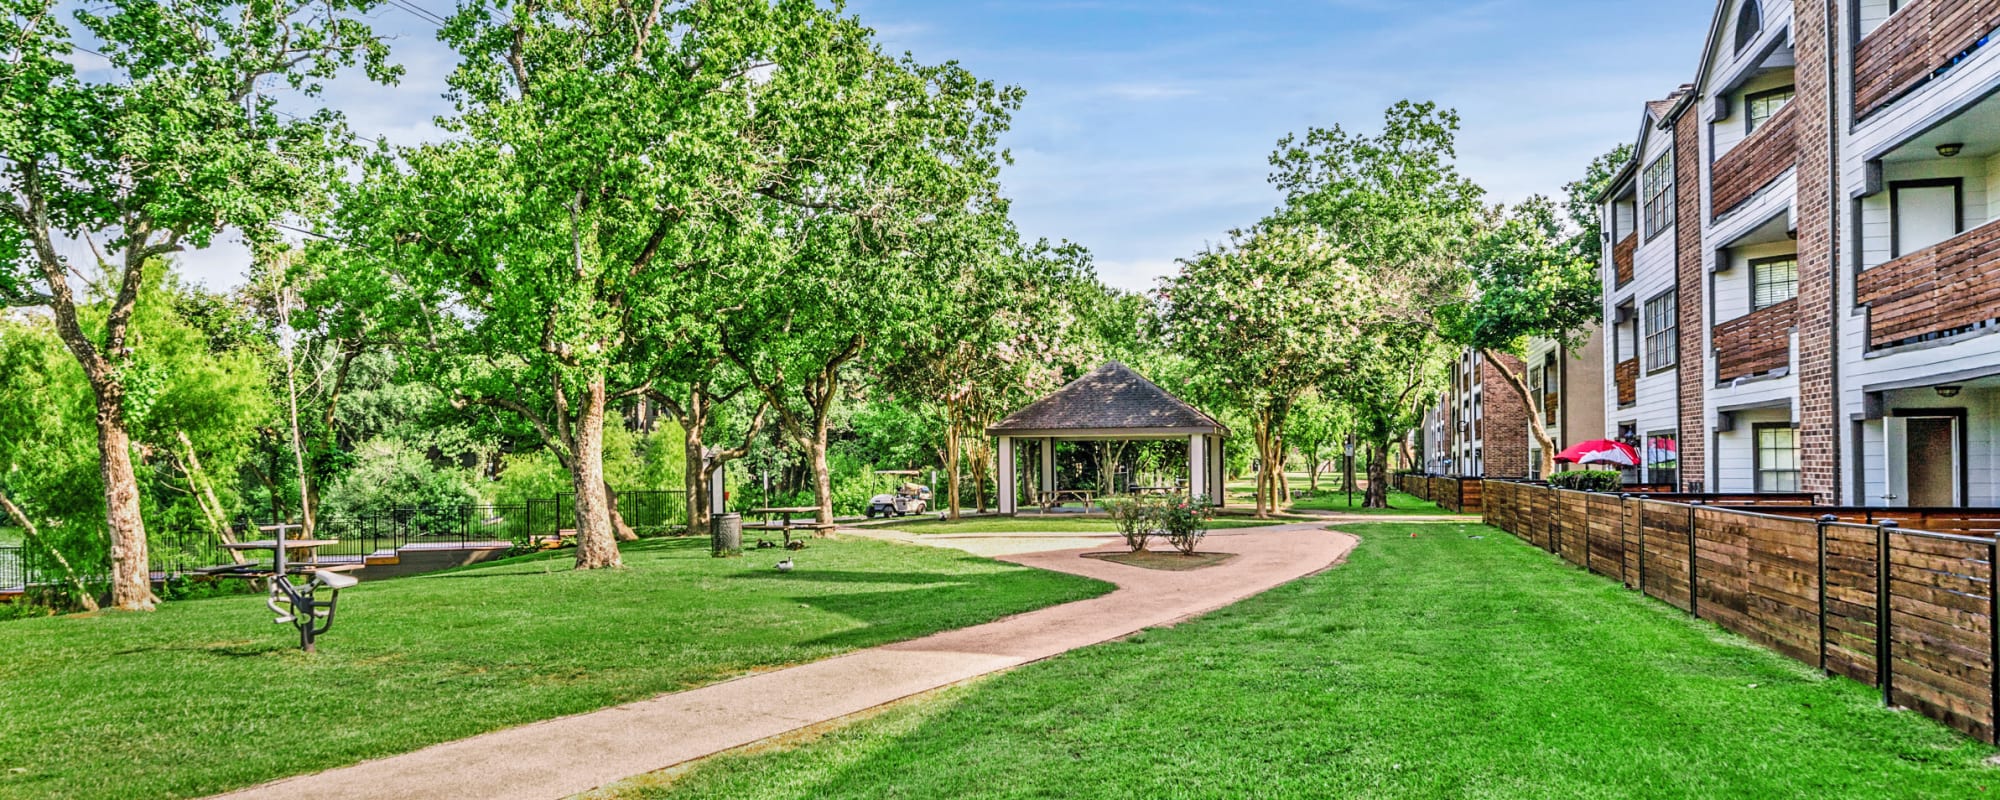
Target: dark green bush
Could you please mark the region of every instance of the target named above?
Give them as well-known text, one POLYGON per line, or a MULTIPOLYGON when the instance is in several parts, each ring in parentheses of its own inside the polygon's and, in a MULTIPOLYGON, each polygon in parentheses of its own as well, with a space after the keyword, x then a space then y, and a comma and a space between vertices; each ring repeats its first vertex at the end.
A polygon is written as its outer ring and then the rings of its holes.
POLYGON ((1590 492, 1615 493, 1619 491, 1623 484, 1621 472, 1609 470, 1574 470, 1552 474, 1549 478, 1549 483, 1556 488, 1590 492))

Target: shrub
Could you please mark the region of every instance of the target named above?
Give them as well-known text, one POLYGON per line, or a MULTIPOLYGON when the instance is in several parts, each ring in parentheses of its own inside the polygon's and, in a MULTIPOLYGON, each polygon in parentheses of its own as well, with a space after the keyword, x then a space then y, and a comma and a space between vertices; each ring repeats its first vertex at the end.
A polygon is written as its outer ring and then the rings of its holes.
POLYGON ((1203 501, 1183 496, 1177 496, 1168 501, 1160 512, 1160 531, 1178 551, 1185 555, 1193 555, 1200 542, 1206 535, 1214 511, 1203 501))
POLYGON ((1590 492, 1613 493, 1618 492, 1623 484, 1623 478, 1620 472, 1609 470, 1574 470, 1550 474, 1549 481, 1550 485, 1556 488, 1590 492))
POLYGON ((1132 552, 1144 551, 1151 537, 1158 534, 1164 504, 1157 501, 1137 496, 1116 496, 1105 498, 1101 503, 1111 516, 1118 530, 1132 552))
POLYGON ((410 523, 422 529, 456 529, 459 523, 458 509, 480 502, 479 496, 469 471, 452 466, 435 466, 421 452, 395 440, 377 439, 357 447, 358 465, 322 491, 321 510, 324 516, 345 516, 378 513, 394 509, 425 509, 410 523))

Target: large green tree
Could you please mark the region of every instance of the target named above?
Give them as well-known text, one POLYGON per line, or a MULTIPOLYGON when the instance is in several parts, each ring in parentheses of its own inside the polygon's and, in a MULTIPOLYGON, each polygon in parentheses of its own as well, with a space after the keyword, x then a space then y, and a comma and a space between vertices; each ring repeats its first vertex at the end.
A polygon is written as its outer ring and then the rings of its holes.
POLYGON ((666 4, 550 4, 525 1, 467 4, 440 33, 463 58, 449 80, 458 114, 443 121, 453 140, 384 154, 346 207, 346 226, 431 313, 408 333, 425 372, 460 403, 505 409, 530 422, 571 475, 576 500, 577 564, 584 568, 618 566, 614 504, 604 476, 604 427, 612 409, 653 393, 664 369, 657 358, 680 342, 711 337, 723 289, 737 285, 725 265, 769 246, 761 198, 785 191, 787 200, 811 206, 820 200, 816 187, 783 184, 792 160, 815 155, 805 144, 839 130, 813 112, 862 72, 849 53, 868 53, 865 29, 803 0, 704 0, 666 4))
POLYGON ((1261 466, 1257 488, 1257 515, 1261 518, 1279 509, 1286 451, 1283 438, 1294 403, 1338 368, 1342 345, 1354 339, 1369 316, 1366 274, 1344 259, 1338 249, 1313 225, 1267 226, 1232 233, 1229 241, 1183 261, 1179 274, 1163 282, 1164 319, 1174 346, 1220 387, 1230 402, 1249 416, 1261 466))
POLYGON ((946 474, 946 509, 951 519, 958 519, 962 508, 961 488, 966 461, 971 461, 977 503, 983 511, 990 450, 983 429, 1009 411, 1058 386, 1079 355, 1080 321, 1069 301, 1075 285, 1094 280, 1087 251, 1072 244, 1018 243, 1011 228, 995 219, 992 239, 969 239, 955 270, 945 276, 944 291, 932 295, 934 306, 919 317, 917 335, 896 351, 897 358, 877 366, 886 390, 936 407, 945 424, 942 459, 946 474))
POLYGON ((969 244, 989 237, 993 219, 1006 213, 998 194, 997 173, 1008 158, 997 144, 1022 96, 1020 90, 980 80, 957 64, 929 65, 880 53, 865 28, 858 28, 823 47, 818 59, 791 72, 811 71, 827 84, 801 83, 770 95, 766 102, 788 104, 806 114, 802 128, 771 130, 770 120, 760 120, 749 138, 787 142, 782 160, 757 187, 753 240, 768 246, 739 249, 731 260, 741 291, 727 307, 721 338, 724 352, 768 402, 780 431, 804 452, 811 469, 819 521, 832 523, 832 492, 827 454, 830 425, 853 364, 903 361, 902 349, 925 338, 924 323, 968 257, 969 244))
POLYGON ((1528 410, 1529 433, 1540 448, 1540 475, 1552 474, 1558 449, 1548 432, 1541 393, 1532 391, 1521 369, 1531 338, 1551 339, 1566 349, 1581 345, 1601 316, 1599 278, 1593 261, 1578 250, 1559 222, 1554 204, 1536 196, 1509 210, 1496 212, 1495 223, 1478 238, 1467 259, 1473 282, 1467 298, 1439 309, 1440 330, 1448 342, 1477 351, 1528 410))
POLYGON ((1348 405, 1369 453, 1368 507, 1387 508, 1388 460, 1395 438, 1411 425, 1412 403, 1423 401, 1428 377, 1410 370, 1442 363, 1439 351, 1447 343, 1438 335, 1434 311, 1462 299, 1467 283, 1462 258, 1481 229, 1483 191, 1459 173, 1456 166, 1457 113, 1432 104, 1403 101, 1388 109, 1380 134, 1351 133, 1338 126, 1310 129, 1302 136, 1287 136, 1272 157, 1272 181, 1286 193, 1285 217, 1318 227, 1347 260, 1366 271, 1371 320, 1349 344, 1342 369, 1328 382, 1331 393, 1348 405))
POLYGON ((120 609, 153 608, 145 527, 133 464, 130 397, 134 367, 146 346, 133 335, 133 321, 150 273, 170 254, 205 246, 231 228, 257 239, 271 236, 271 222, 312 204, 350 145, 337 113, 279 114, 276 94, 317 95, 321 82, 358 63, 374 80, 394 79, 385 44, 361 21, 374 0, 175 0, 105 0, 65 15, 54 0, 0 0, 0 135, 0 302, 51 309, 59 337, 83 369, 93 396, 112 575, 111 602, 120 609), (93 247, 111 290, 103 318, 87 322, 71 276, 77 268, 60 250, 64 240, 83 240, 93 247), (103 69, 77 70, 82 42, 92 42, 104 58, 103 69))
POLYGON ((1567 218, 1571 246, 1586 258, 1594 268, 1600 266, 1602 249, 1603 229, 1600 201, 1611 180, 1631 162, 1634 151, 1633 144, 1623 143, 1592 160, 1586 168, 1582 177, 1565 185, 1563 212, 1567 218))

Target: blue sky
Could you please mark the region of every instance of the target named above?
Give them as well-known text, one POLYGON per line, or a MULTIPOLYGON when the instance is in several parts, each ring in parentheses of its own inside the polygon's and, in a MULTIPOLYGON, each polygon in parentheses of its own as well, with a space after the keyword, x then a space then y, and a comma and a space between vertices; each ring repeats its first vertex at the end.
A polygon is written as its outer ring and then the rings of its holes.
MULTIPOLYGON (((1281 135, 1315 125, 1374 131, 1385 108, 1399 99, 1433 100, 1461 111, 1460 168, 1502 202, 1560 190, 1593 156, 1636 135, 1641 105, 1692 77, 1713 5, 1695 0, 1296 0, 1234 3, 1161 0, 852 0, 848 9, 876 28, 886 46, 930 62, 957 60, 983 78, 1024 87, 1029 95, 1006 142, 1018 162, 1002 176, 1024 235, 1077 241, 1093 249, 1104 281, 1128 289, 1148 289, 1183 256, 1270 211, 1280 199, 1266 181, 1268 155, 1281 135)), ((398 87, 337 84, 328 101, 347 112, 356 131, 405 143, 436 135, 428 119, 449 108, 439 95, 453 57, 432 38, 433 27, 407 11, 385 7, 375 24, 398 35, 393 47, 410 72, 398 87)), ((224 246, 185 258, 196 279, 216 288, 239 284, 244 266, 240 248, 224 246)), ((409 0, 429 12, 447 12, 446 0, 409 0)))

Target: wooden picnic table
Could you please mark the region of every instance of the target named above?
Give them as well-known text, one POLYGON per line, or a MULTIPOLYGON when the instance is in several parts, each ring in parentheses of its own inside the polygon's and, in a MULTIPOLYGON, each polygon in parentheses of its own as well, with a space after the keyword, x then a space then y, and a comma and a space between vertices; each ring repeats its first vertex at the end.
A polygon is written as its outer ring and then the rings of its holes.
POLYGON ((811 514, 816 515, 819 510, 817 506, 806 507, 778 507, 750 509, 745 513, 762 516, 763 520, 759 525, 745 526, 752 530, 775 531, 781 532, 786 546, 791 544, 790 532, 795 529, 811 529, 817 533, 830 529, 834 526, 820 524, 816 518, 796 524, 791 517, 800 514, 811 514), (775 515, 780 519, 775 523, 770 520, 775 515))
POLYGON ((1092 508, 1096 494, 1095 490, 1071 489, 1045 490, 1041 496, 1039 504, 1045 511, 1062 506, 1067 499, 1073 499, 1082 502, 1086 510, 1092 508))

